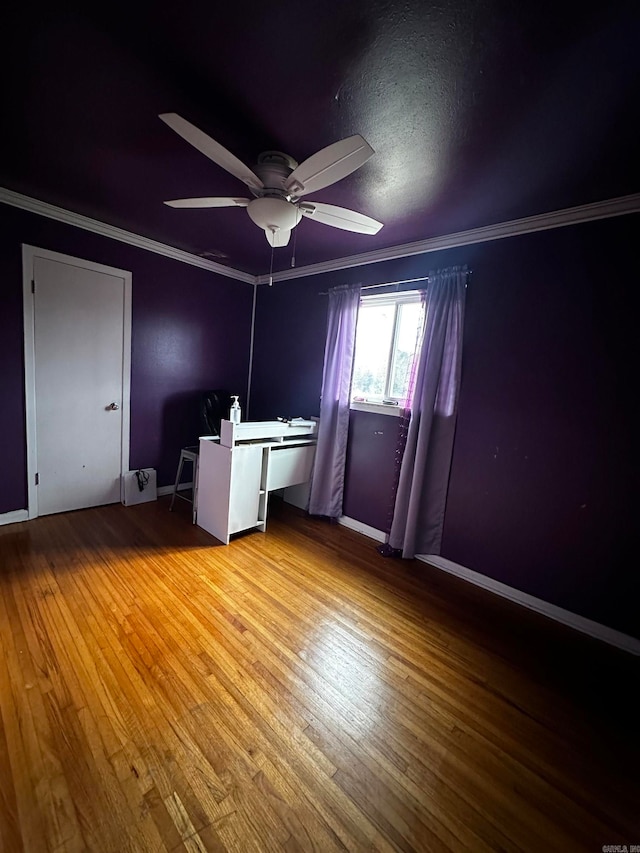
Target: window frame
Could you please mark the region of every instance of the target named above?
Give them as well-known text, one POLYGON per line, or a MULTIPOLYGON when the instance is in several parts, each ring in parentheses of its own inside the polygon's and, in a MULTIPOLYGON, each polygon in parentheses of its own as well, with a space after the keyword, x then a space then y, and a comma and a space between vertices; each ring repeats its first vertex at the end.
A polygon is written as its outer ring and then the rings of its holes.
MULTIPOLYGON (((385 380, 385 392, 390 391, 397 357, 397 349, 401 312, 401 307, 406 304, 422 303, 422 292, 417 290, 367 295, 361 296, 360 308, 366 305, 394 305, 393 325, 385 380)), ((380 412, 389 415, 401 416, 406 403, 406 398, 400 398, 384 393, 381 399, 354 400, 352 388, 350 400, 350 409, 358 411, 380 412)))

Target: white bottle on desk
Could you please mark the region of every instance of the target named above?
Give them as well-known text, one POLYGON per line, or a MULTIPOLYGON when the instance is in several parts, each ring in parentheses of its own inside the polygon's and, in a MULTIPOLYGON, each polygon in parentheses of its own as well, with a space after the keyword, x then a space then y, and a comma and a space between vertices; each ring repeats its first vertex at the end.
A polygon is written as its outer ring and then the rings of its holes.
POLYGON ((230 415, 229 420, 233 423, 238 425, 241 421, 241 409, 238 400, 238 396, 232 395, 233 402, 230 408, 230 415))

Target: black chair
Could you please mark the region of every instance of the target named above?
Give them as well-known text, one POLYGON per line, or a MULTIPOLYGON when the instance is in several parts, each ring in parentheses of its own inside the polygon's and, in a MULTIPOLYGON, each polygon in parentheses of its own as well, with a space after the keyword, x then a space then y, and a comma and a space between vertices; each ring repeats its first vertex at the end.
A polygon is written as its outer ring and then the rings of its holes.
POLYGON ((220 436, 221 419, 228 419, 231 405, 231 396, 229 392, 225 390, 212 390, 202 394, 200 402, 200 423, 202 431, 201 435, 207 435, 220 436))
MULTIPOLYGON (((196 523, 197 513, 197 496, 199 444, 181 448, 179 462, 172 497, 169 509, 172 511, 176 497, 191 503, 193 508, 192 517, 194 525, 196 523), (192 497, 180 494, 178 490, 185 463, 190 463, 192 467, 193 484, 192 497)), ((221 420, 229 417, 229 411, 231 403, 231 394, 225 390, 205 391, 200 397, 199 412, 200 435, 220 436, 221 420)))

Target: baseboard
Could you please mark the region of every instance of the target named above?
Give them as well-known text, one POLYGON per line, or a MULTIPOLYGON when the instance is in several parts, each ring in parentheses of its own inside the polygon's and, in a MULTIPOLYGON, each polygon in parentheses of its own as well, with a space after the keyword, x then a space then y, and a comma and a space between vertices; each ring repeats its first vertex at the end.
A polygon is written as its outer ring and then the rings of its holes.
POLYGON ((0 514, 0 526, 10 524, 26 521, 29 519, 28 509, 23 509, 0 514))
MULTIPOLYGON (((169 485, 167 486, 162 486, 157 488, 157 496, 159 497, 169 495, 173 493, 174 489, 174 485, 169 485)), ((194 487, 192 482, 187 482, 185 483, 181 483, 178 487, 178 491, 183 491, 190 490, 194 487)))
POLYGON ((379 542, 385 542, 387 537, 385 533, 373 527, 351 518, 347 516, 341 516, 338 523, 379 542))
POLYGON ((640 655, 640 640, 542 600, 451 561, 438 555, 416 555, 416 559, 420 560, 432 566, 543 615, 567 626, 635 655, 640 655))

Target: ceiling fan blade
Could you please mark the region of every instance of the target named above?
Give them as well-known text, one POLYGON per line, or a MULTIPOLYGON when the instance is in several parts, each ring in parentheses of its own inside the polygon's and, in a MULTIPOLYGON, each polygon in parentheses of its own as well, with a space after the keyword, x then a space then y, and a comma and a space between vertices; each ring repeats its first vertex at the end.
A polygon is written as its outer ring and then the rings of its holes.
POLYGON ((376 234, 383 226, 383 224, 361 213, 333 205, 315 202, 305 202, 298 206, 302 215, 327 225, 349 231, 372 235, 376 234))
POLYGON ((261 189, 264 185, 257 175, 230 152, 202 131, 175 113, 165 113, 158 116, 162 120, 185 140, 210 159, 253 189, 261 189))
POLYGON ((267 240, 273 248, 278 248, 287 246, 289 242, 291 234, 291 230, 283 229, 274 230, 264 229, 267 240))
POLYGON ((203 197, 201 198, 190 198, 170 200, 163 202, 167 205, 174 208, 184 208, 191 209, 204 208, 245 207, 250 203, 250 199, 226 197, 203 197))
POLYGON ((304 161, 290 174, 285 184, 285 189, 296 197, 300 197, 328 186, 340 180, 360 167, 373 155, 374 151, 362 136, 356 134, 326 147, 304 161))

